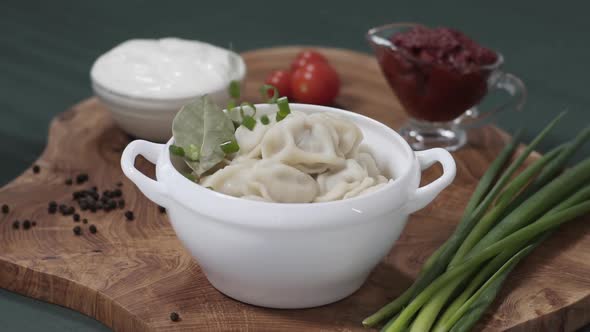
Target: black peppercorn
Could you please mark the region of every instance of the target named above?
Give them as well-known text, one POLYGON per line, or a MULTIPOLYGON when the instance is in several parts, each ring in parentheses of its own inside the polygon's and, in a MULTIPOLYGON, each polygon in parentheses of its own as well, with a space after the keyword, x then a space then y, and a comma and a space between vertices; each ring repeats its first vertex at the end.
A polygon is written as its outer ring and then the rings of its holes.
POLYGON ((165 208, 162 206, 158 206, 159 212, 163 214, 166 213, 166 208, 165 208))
POLYGON ((99 210, 103 208, 103 204, 100 200, 99 202, 97 202, 95 206, 96 206, 96 209, 100 209, 99 210))
POLYGON ((135 220, 134 219, 134 213, 131 211, 126 211, 125 214, 126 219, 129 221, 135 220))
POLYGON ((76 182, 77 184, 81 184, 87 181, 88 181, 89 177, 88 174, 84 173, 81 173, 76 176, 76 182))
POLYGON ((29 220, 25 220, 23 223, 23 229, 27 230, 30 229, 31 225, 31 222, 29 220))
POLYGON ((58 205, 57 204, 55 201, 51 201, 48 203, 48 207, 53 207, 57 208, 58 205))
POLYGON ((73 184, 73 180, 71 179, 67 179, 66 181, 65 179, 65 184, 69 186, 73 184))
POLYGON ((67 216, 72 215, 75 213, 75 208, 72 206, 67 207, 66 205, 62 210, 62 208, 60 205, 60 212, 61 212, 63 216, 67 216))
POLYGON ((48 209, 48 213, 51 214, 55 214, 57 212, 57 208, 54 206, 49 206, 48 209))
POLYGON ((107 201, 107 207, 112 210, 116 208, 117 206, 117 202, 115 200, 111 199, 107 201))
POLYGON ((122 195, 122 191, 120 189, 116 189, 111 193, 112 195, 112 197, 121 197, 122 195))
POLYGON ((83 224, 87 224, 88 222, 89 221, 85 218, 82 220, 83 224))
POLYGON ((90 225, 89 227, 89 231, 93 234, 97 233, 97 227, 94 225, 90 225))
POLYGON ((76 213, 74 214, 73 215, 73 219, 75 222, 79 222, 80 220, 80 215, 76 213))
POLYGON ((10 209, 8 205, 7 204, 3 204, 1 210, 2 208, 2 213, 7 214, 9 213, 10 209))
POLYGON ((15 220, 12 225, 14 229, 18 229, 20 225, 20 222, 17 220, 15 220))
POLYGON ((81 235, 82 231, 80 226, 75 226, 73 229, 74 234, 78 236, 81 235))
POLYGON ((180 321, 180 317, 178 313, 174 312, 173 312, 171 313, 170 314, 170 320, 174 322, 176 322, 180 321))
POLYGON ((95 205, 91 205, 89 208, 91 212, 95 213, 97 210, 96 206, 95 205))
POLYGON ((40 172, 40 168, 39 165, 34 165, 32 169, 35 174, 38 174, 40 172))

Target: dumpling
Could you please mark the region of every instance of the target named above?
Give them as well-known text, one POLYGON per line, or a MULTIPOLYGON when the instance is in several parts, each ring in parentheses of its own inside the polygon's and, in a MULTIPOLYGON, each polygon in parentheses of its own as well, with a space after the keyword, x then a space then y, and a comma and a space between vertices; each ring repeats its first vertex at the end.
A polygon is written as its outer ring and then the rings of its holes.
POLYGON ((389 181, 381 172, 369 149, 360 145, 363 138, 362 131, 353 123, 337 116, 324 113, 307 114, 294 111, 279 123, 271 116, 271 123, 264 125, 259 121, 252 131, 242 126, 236 129, 235 135, 240 148, 228 165, 201 179, 200 184, 226 194, 251 200, 284 203, 297 203, 324 202, 350 198, 376 190, 384 186, 389 181))
POLYGON ((293 167, 270 160, 268 161, 263 160, 255 164, 251 177, 249 185, 250 192, 269 201, 284 203, 307 203, 312 202, 317 195, 318 191, 318 186, 316 181, 309 175, 293 167))
POLYGON ((382 175, 378 168, 374 159, 369 153, 364 152, 360 152, 356 159, 347 159, 345 167, 339 170, 326 172, 318 175, 317 180, 321 194, 314 200, 317 202, 323 202, 351 198, 367 192, 371 188, 384 184, 388 181, 386 177, 382 175))
POLYGON ((345 157, 337 151, 339 140, 337 132, 325 121, 319 121, 319 119, 311 119, 306 114, 294 113, 288 116, 283 120, 270 128, 265 135, 261 143, 261 153, 263 159, 272 159, 294 167, 308 174, 315 174, 324 172, 329 169, 340 168, 345 165, 345 157))
POLYGON ((205 187, 209 187, 216 191, 232 196, 239 197, 247 195, 247 182, 245 181, 245 177, 250 171, 257 161, 258 160, 242 158, 239 163, 235 160, 230 164, 218 170, 214 173, 208 176, 201 178, 200 184, 205 187))
POLYGON ((317 202, 322 202, 343 199, 346 194, 356 188, 362 186, 361 190, 373 185, 374 180, 368 176, 367 170, 366 170, 354 159, 347 159, 345 167, 339 170, 322 173, 317 176, 317 180, 321 194, 314 200, 317 202))
POLYGON ((319 191, 316 181, 309 175, 293 167, 269 160, 245 159, 241 158, 239 162, 235 162, 209 176, 202 179, 201 185, 232 196, 256 200, 285 203, 307 203, 313 201, 319 191))
POLYGON ((261 158, 261 148, 260 144, 264 136, 268 130, 270 128, 274 125, 275 121, 274 117, 269 117, 270 122, 266 125, 265 125, 258 121, 254 128, 251 130, 243 126, 238 127, 235 132, 235 136, 240 149, 237 154, 240 156, 245 156, 248 158, 261 158))
POLYGON ((348 158, 353 158, 357 153, 358 148, 363 138, 362 131, 353 123, 335 115, 324 113, 315 113, 310 115, 309 116, 309 120, 313 122, 318 121, 328 124, 335 130, 337 139, 337 151, 338 155, 348 158))

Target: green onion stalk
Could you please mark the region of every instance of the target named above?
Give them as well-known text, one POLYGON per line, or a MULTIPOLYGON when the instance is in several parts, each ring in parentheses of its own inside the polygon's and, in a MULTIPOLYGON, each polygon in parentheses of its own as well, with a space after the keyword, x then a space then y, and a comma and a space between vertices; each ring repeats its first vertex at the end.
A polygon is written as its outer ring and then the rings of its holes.
MULTIPOLYGON (((505 218, 500 221, 484 238, 478 238, 483 232, 475 232, 478 227, 485 224, 484 228, 489 228, 491 223, 484 217, 481 221, 468 236, 462 246, 469 244, 468 240, 478 244, 466 250, 470 250, 468 257, 478 253, 484 248, 502 239, 506 236, 535 220, 553 207, 559 207, 560 200, 574 193, 579 186, 578 180, 583 182, 590 181, 590 159, 587 159, 568 171, 564 173, 527 200, 505 218)), ((418 331, 428 331, 433 325, 438 314, 459 285, 469 278, 475 271, 471 271, 449 282, 431 297, 415 319, 413 332, 418 331)), ((487 266, 505 263, 506 258, 498 258, 498 261, 491 261, 487 266)), ((452 261, 449 265, 450 270, 465 258, 462 257, 458 260, 452 261)), ((512 255, 517 248, 512 248, 508 254, 512 255)), ((488 276, 485 271, 481 277, 485 280, 488 276)), ((568 199, 562 203, 567 205, 568 199)), ((492 272, 494 269, 489 268, 492 272)))
POLYGON ((407 327, 411 318, 426 304, 429 299, 437 293, 440 289, 453 280, 467 273, 471 273, 475 270, 483 263, 499 254, 507 248, 522 247, 546 231, 553 229, 570 220, 590 212, 590 201, 586 201, 567 209, 541 217, 535 222, 518 230, 475 254, 467 258, 461 263, 448 270, 438 277, 406 306, 395 320, 385 331, 388 332, 403 332, 407 327))
MULTIPOLYGON (((461 240, 460 235, 449 239, 426 260, 415 282, 403 293, 394 300, 383 307, 375 313, 363 320, 363 325, 367 327, 371 327, 375 326, 384 320, 392 317, 398 312, 419 292, 424 288, 446 268, 446 265, 454 252, 451 246, 458 246, 461 240)), ((469 217, 488 192, 499 174, 518 146, 522 135, 522 131, 518 131, 514 136, 510 143, 506 145, 481 178, 465 209, 464 214, 459 224, 455 233, 469 232, 462 230, 468 227, 469 217)))
MULTIPOLYGON (((362 325, 373 326, 397 313, 405 305, 419 292, 423 289, 446 269, 449 263, 464 240, 469 234, 474 226, 487 210, 510 179, 538 144, 542 141, 558 122, 565 113, 561 113, 543 130, 508 168, 501 174, 502 168, 518 145, 519 132, 511 143, 505 147, 498 157, 490 166, 484 175, 469 203, 460 222, 455 231, 443 246, 432 255, 427 261, 414 284, 398 298, 364 320, 362 325), (499 174, 503 175, 493 185, 494 181, 499 174)), ((433 310, 445 303, 439 304, 429 308, 433 310)), ((432 321, 420 327, 431 325, 432 321)), ((448 290, 449 296, 453 290, 448 290)))
MULTIPOLYGON (((443 314, 438 320, 437 326, 445 324, 450 318, 469 298, 486 279, 491 275, 508 259, 510 254, 508 250, 506 250, 494 258, 490 263, 485 265, 481 271, 471 280, 469 284, 464 290, 448 307, 443 314)), ((579 190, 564 201, 546 213, 551 214, 567 209, 590 199, 590 185, 587 186, 579 190)), ((435 326, 434 331, 438 332, 443 330, 435 326)))

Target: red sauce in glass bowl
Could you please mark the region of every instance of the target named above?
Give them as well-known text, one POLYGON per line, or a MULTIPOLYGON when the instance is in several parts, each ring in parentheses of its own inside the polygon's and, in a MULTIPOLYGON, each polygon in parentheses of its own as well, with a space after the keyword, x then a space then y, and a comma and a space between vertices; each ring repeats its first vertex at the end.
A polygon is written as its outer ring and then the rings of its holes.
POLYGON ((376 47, 376 55, 386 78, 406 111, 415 119, 433 122, 445 122, 453 120, 481 101, 487 91, 487 81, 493 66, 498 60, 498 54, 479 45, 459 31, 446 28, 431 29, 423 26, 417 26, 394 35, 389 38, 395 47, 376 47))

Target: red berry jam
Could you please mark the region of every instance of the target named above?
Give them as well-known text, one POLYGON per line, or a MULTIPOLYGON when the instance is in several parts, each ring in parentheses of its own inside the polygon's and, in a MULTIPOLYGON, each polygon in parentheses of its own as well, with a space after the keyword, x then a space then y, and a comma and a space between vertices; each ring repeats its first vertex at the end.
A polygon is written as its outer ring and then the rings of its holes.
POLYGON ((378 47, 376 51, 377 57, 383 71, 390 85, 407 112, 416 119, 434 122, 447 122, 455 119, 467 110, 480 102, 487 92, 487 81, 491 70, 489 66, 497 62, 498 56, 495 52, 479 45, 461 32, 447 28, 436 28, 432 29, 421 26, 417 26, 409 30, 393 35, 390 40, 395 46, 396 50, 385 47, 378 47))

